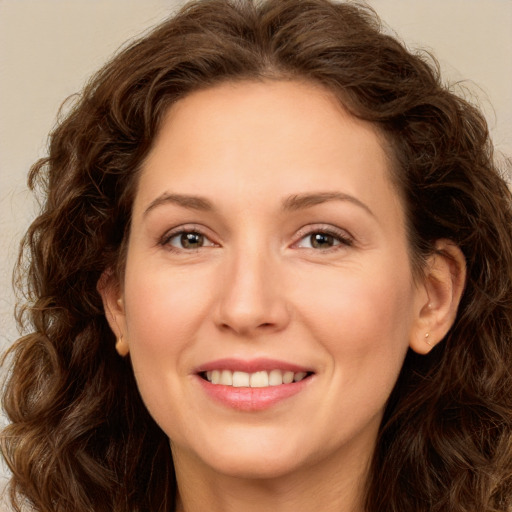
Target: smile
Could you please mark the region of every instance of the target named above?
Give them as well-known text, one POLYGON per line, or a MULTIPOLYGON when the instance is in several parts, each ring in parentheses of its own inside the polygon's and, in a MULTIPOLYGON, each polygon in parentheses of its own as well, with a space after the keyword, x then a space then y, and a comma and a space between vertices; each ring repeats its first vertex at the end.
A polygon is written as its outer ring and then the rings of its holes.
POLYGON ((294 382, 299 382, 308 376, 308 373, 301 371, 297 372, 275 369, 268 371, 258 371, 250 373, 242 371, 235 371, 225 369, 221 370, 214 370, 203 372, 201 376, 214 385, 220 385, 236 387, 262 388, 272 386, 279 386, 285 384, 290 384, 294 382))
POLYGON ((194 369, 193 374, 204 393, 216 403, 235 411, 251 412, 264 411, 287 401, 296 395, 301 394, 314 383, 316 371, 312 368, 285 361, 265 358, 249 359, 227 358, 208 362, 194 369))

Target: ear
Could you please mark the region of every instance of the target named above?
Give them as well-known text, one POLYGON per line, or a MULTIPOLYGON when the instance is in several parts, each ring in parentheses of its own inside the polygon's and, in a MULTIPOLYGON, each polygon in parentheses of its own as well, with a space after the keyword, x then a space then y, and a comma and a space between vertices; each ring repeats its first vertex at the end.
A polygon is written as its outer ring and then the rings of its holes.
POLYGON ((415 321, 410 335, 410 348, 420 354, 426 354, 445 337, 455 320, 459 304, 464 288, 466 276, 466 267, 464 255, 458 246, 449 240, 441 239, 435 243, 435 252, 428 258, 424 276, 418 287, 418 304, 415 321))
POLYGON ((129 352, 129 348, 126 331, 126 318, 123 297, 118 279, 111 269, 106 269, 102 274, 97 283, 97 289, 102 299, 105 315, 111 329, 116 337, 116 349, 120 356, 126 356, 129 352))

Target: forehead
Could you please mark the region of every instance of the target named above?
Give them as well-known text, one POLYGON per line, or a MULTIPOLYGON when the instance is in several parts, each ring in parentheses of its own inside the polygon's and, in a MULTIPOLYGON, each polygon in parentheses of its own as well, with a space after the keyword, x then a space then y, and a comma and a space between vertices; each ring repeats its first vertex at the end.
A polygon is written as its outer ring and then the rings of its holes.
POLYGON ((314 190, 339 189, 344 193, 360 196, 360 200, 379 201, 379 197, 396 201, 396 192, 391 183, 391 165, 384 138, 373 124, 358 119, 348 113, 332 93, 321 86, 297 81, 230 82, 190 94, 173 105, 166 114, 151 151, 143 166, 136 203, 146 203, 165 191, 176 193, 196 193, 221 199, 246 196, 255 199, 259 195, 284 195, 314 190))

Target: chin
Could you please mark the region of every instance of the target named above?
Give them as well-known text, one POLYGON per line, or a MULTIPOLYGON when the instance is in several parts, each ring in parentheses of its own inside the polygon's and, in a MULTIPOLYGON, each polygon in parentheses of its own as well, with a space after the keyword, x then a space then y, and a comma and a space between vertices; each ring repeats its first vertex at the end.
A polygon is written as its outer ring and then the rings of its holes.
POLYGON ((213 469, 217 472, 235 478, 254 480, 277 479, 295 472, 300 466, 296 460, 292 461, 274 457, 269 457, 261 455, 245 459, 216 461, 215 467, 213 469))
POLYGON ((211 467, 214 472, 228 476, 245 479, 271 479, 285 476, 298 470, 305 462, 302 457, 298 457, 300 450, 296 448, 284 446, 281 442, 279 447, 274 446, 261 446, 261 444, 247 442, 238 446, 234 443, 228 450, 220 451, 218 446, 212 451, 197 454, 204 464, 211 467))

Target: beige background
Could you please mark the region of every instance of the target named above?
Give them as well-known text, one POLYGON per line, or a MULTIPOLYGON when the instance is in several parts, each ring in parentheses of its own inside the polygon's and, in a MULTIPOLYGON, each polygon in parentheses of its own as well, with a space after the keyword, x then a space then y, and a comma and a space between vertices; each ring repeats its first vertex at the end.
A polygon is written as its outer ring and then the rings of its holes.
MULTIPOLYGON (((28 168, 39 157, 45 155, 46 136, 54 124, 59 106, 66 97, 79 90, 90 75, 128 39, 141 33, 175 10, 181 0, 0 0, 0 317, 0 351, 8 346, 17 336, 13 316, 14 298, 11 288, 11 273, 21 235, 37 209, 25 185, 28 168)), ((371 4, 390 27, 412 47, 426 47, 437 55, 449 80, 473 80, 468 84, 472 95, 477 96, 486 114, 497 149, 512 156, 512 0, 369 0, 371 4)))

